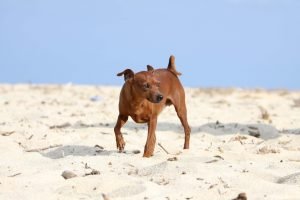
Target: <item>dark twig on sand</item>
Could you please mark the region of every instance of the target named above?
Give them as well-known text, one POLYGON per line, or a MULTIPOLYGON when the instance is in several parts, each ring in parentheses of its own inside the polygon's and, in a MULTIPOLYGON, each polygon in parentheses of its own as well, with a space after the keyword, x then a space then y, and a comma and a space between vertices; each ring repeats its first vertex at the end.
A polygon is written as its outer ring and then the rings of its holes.
POLYGON ((177 161, 179 159, 176 157, 171 157, 173 158, 168 158, 167 161, 177 161))
POLYGON ((162 143, 158 143, 159 146, 164 150, 166 154, 170 154, 169 153, 161 144, 162 143))
POLYGON ((215 159, 211 160, 204 163, 211 163, 218 162, 220 160, 215 159))
POLYGON ((10 131, 8 132, 0 132, 0 135, 3 136, 9 136, 15 132, 16 131, 10 131))
POLYGON ((88 173, 85 173, 84 176, 95 175, 99 175, 100 173, 100 171, 93 169, 92 170, 92 171, 88 173))
POLYGON ((23 174, 21 173, 17 173, 9 176, 7 177, 13 177, 23 174))
POLYGON ((54 125, 49 127, 50 129, 54 129, 65 128, 69 127, 72 125, 69 123, 63 123, 65 124, 58 125, 54 125))
POLYGON ((27 140, 31 140, 33 138, 33 134, 31 135, 27 138, 27 140))

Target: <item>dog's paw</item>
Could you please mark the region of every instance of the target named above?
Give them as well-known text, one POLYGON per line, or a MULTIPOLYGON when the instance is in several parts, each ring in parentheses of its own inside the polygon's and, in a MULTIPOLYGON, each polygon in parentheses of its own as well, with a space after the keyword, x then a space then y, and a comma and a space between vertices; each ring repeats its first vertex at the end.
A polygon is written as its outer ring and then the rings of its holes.
POLYGON ((153 156, 154 152, 154 146, 152 145, 147 145, 146 143, 144 150, 144 152, 143 157, 147 157, 148 158, 152 156, 153 156))
POLYGON ((143 157, 148 158, 152 156, 153 156, 153 154, 149 154, 145 153, 144 152, 143 157))
POLYGON ((149 158, 149 157, 153 156, 153 151, 144 151, 143 157, 149 158))
POLYGON ((117 149, 120 151, 118 152, 123 152, 123 151, 125 147, 125 142, 122 136, 123 135, 120 135, 116 137, 116 143, 117 149))
POLYGON ((123 141, 119 141, 121 142, 117 142, 117 149, 120 151, 118 152, 123 152, 125 147, 125 142, 123 141))

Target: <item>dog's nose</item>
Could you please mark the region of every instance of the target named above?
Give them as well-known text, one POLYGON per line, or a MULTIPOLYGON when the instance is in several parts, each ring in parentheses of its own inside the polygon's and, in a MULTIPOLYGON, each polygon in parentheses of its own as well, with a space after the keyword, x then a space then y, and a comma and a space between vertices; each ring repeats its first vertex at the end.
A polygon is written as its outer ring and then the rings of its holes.
POLYGON ((163 98, 163 96, 159 94, 159 96, 158 94, 156 98, 157 102, 160 102, 163 98))

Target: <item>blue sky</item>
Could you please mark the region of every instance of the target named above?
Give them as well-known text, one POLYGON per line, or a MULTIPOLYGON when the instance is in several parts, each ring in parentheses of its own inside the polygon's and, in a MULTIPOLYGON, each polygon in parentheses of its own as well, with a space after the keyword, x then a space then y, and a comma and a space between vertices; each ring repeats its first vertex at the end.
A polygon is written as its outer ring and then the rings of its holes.
POLYGON ((256 87, 300 89, 300 0, 212 0, 208 1, 196 0, 155 0, 151 1, 135 0, 112 0, 108 1, 90 0, 86 1, 72 0, 47 0, 43 1, 35 0, 0 0, 0 83, 66 83, 108 85, 119 85, 123 84, 123 79, 114 75, 126 68, 131 68, 135 71, 145 70, 148 63, 156 67, 165 67, 171 54, 175 55, 177 63, 177 70, 183 73, 181 80, 185 86, 196 87, 242 87, 251 88, 256 87))

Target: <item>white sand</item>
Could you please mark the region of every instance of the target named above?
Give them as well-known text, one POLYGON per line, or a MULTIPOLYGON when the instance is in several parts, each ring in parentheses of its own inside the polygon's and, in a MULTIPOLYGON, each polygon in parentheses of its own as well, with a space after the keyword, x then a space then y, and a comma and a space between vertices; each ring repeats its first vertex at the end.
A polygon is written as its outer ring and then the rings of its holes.
POLYGON ((142 153, 134 154, 133 150, 143 151, 147 134, 145 125, 136 124, 130 119, 123 129, 127 153, 117 154, 113 129, 118 113, 118 105, 119 87, 103 87, 64 85, 60 86, 28 85, 0 85, 0 200, 19 199, 25 200, 40 199, 111 199, 210 199, 232 199, 242 192, 246 192, 248 199, 293 200, 300 199, 300 92, 229 89, 186 89, 186 94, 189 120, 192 130, 190 150, 182 150, 184 139, 184 133, 173 107, 167 107, 159 117, 157 131, 157 141, 171 154, 166 154, 157 144, 154 157, 142 159, 142 153), (78 177, 66 180, 60 175, 66 170, 74 172, 78 177), (38 152, 26 152, 51 145, 61 145, 61 146, 38 152), (100 175, 83 176, 92 169, 98 170, 100 175), (249 136, 249 131, 260 134, 260 138, 249 136), (269 114, 262 119, 263 109, 269 114), (65 128, 49 127, 66 124, 65 128), (93 147, 96 145, 102 146, 103 150, 93 147), (174 161, 168 161, 168 158, 178 158, 174 161))

